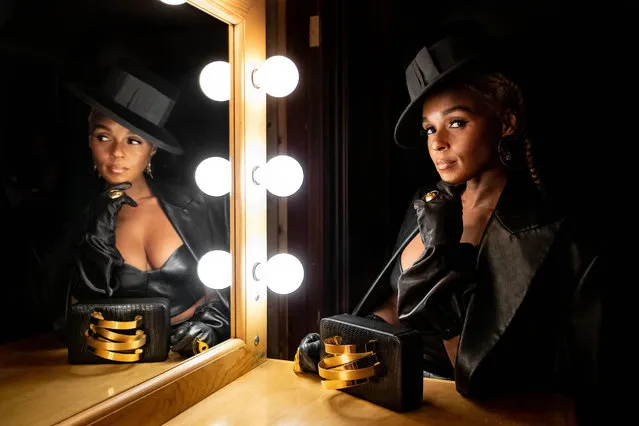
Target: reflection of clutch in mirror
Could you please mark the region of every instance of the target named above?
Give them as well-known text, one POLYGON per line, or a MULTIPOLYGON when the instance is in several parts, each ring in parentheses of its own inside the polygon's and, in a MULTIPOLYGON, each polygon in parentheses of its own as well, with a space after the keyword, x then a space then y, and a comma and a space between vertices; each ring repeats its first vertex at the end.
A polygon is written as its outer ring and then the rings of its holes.
POLYGON ((112 299, 78 302, 71 307, 68 320, 68 361, 73 364, 117 363, 122 362, 158 362, 166 360, 169 350, 169 303, 167 299, 159 298, 140 298, 138 299, 112 299))

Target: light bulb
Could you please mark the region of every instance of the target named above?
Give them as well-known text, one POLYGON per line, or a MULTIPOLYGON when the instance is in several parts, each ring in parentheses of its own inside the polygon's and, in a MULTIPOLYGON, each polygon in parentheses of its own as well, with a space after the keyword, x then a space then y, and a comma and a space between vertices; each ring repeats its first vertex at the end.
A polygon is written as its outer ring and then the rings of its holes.
POLYGON ((216 101, 227 101, 230 99, 231 87, 230 63, 223 61, 214 61, 205 66, 200 73, 199 80, 200 87, 204 94, 209 98, 216 101))
POLYGON ((214 250, 208 252, 201 257, 197 266, 197 273, 199 278, 203 284, 210 288, 217 289, 223 289, 229 287, 232 282, 232 259, 230 253, 222 250, 214 250))
POLYGON ((299 73, 297 67, 289 58, 282 56, 272 56, 265 61, 259 68, 253 72, 253 82, 254 86, 263 90, 268 94, 274 97, 283 97, 289 95, 297 86, 299 79, 299 73))
POLYGON ((195 181, 200 190, 211 196, 221 196, 231 192, 231 166, 230 161, 221 157, 209 157, 201 162, 197 167, 195 173, 195 181))
POLYGON ((296 192, 300 187, 304 178, 304 174, 301 166, 294 158, 284 155, 278 155, 269 160, 262 168, 255 170, 254 177, 256 182, 265 186, 268 191, 277 196, 283 197, 288 196, 296 192))
POLYGON ((179 5, 183 4, 188 0, 159 0, 162 2, 169 5, 179 5))
POLYGON ((304 276, 304 269, 300 261, 294 256, 287 253, 280 253, 270 258, 259 270, 261 279, 263 278, 268 288, 274 292, 280 294, 287 294, 291 293, 301 286, 304 276))

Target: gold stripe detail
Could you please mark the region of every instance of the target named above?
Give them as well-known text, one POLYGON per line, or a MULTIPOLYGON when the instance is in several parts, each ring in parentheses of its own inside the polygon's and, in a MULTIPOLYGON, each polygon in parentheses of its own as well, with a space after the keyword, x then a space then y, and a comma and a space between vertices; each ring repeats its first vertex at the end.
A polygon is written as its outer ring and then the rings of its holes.
POLYGON ((112 351, 126 351, 141 348, 146 342, 146 334, 141 339, 125 342, 113 342, 104 340, 100 338, 98 334, 92 334, 88 331, 85 332, 87 345, 94 348, 112 351))
POLYGON ((321 383, 324 389, 337 390, 361 385, 368 382, 369 378, 379 374, 381 370, 381 362, 378 361, 376 353, 372 350, 376 344, 375 340, 371 340, 365 344, 349 345, 342 345, 342 340, 340 336, 334 336, 324 340, 324 345, 326 354, 318 365, 318 370, 319 376, 323 379, 321 383))
POLYGON ((140 356, 144 349, 136 349, 134 353, 130 353, 130 354, 114 352, 100 349, 97 349, 89 347, 89 351, 100 357, 110 360, 124 362, 134 362, 139 360, 140 356))
POLYGON ((90 323, 89 328, 93 333, 98 335, 102 338, 117 342, 124 342, 138 340, 145 338, 145 334, 143 330, 136 330, 136 334, 132 335, 128 335, 119 333, 112 332, 107 329, 98 327, 90 323))
POLYGON ((341 340, 342 340, 340 336, 336 336, 325 339, 325 349, 326 353, 331 354, 335 354, 356 353, 365 352, 373 350, 376 341, 372 340, 365 344, 361 344, 345 345, 341 344, 341 340))
POLYGON ((89 351, 102 358, 115 361, 126 362, 134 362, 139 361, 140 355, 143 351, 142 347, 146 344, 147 336, 142 329, 135 330, 135 334, 123 334, 114 332, 107 329, 124 330, 133 330, 140 326, 142 319, 142 315, 136 315, 134 321, 115 321, 105 320, 101 312, 93 312, 90 317, 90 322, 89 327, 85 332, 85 340, 89 351))
POLYGON ((105 320, 100 312, 93 312, 91 315, 90 323, 98 327, 112 329, 121 330, 134 329, 139 327, 142 319, 142 315, 137 315, 133 321, 113 321, 105 320))

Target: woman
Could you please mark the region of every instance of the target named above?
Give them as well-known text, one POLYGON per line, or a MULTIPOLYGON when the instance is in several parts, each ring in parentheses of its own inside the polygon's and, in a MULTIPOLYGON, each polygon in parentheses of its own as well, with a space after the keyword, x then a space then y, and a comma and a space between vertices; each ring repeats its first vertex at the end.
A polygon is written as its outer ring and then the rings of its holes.
MULTIPOLYGON (((493 69, 480 33, 457 29, 421 50, 405 71, 411 101, 395 127, 395 141, 403 148, 425 147, 441 179, 436 185, 418 190, 401 226, 394 252, 397 259, 389 282, 385 276, 375 282, 353 313, 408 326, 423 333, 424 375, 453 379, 460 394, 475 398, 509 392, 536 390, 577 394, 579 419, 586 422, 601 379, 602 279, 605 258, 586 234, 559 213, 544 193, 532 157, 521 90, 511 79, 493 69)), ((307 336, 299 349, 308 353, 318 346, 317 336, 307 336)))
POLYGON ((192 344, 197 339, 210 347, 230 337, 228 296, 206 289, 197 276, 197 262, 206 253, 215 249, 229 251, 228 197, 215 198, 163 184, 152 177, 152 160, 158 149, 174 154, 180 154, 182 149, 176 140, 163 126, 168 118, 178 92, 158 77, 130 65, 126 68, 114 69, 100 90, 71 84, 71 91, 91 106, 88 143, 96 171, 103 183, 103 190, 90 204, 83 234, 75 251, 75 269, 70 287, 72 301, 106 298, 159 297, 169 299, 172 350, 191 356, 200 346, 192 344))

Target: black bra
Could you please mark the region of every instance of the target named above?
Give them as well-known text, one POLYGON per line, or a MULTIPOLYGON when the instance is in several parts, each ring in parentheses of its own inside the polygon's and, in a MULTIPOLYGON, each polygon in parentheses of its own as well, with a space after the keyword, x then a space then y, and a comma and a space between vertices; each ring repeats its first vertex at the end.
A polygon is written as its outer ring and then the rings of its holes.
POLYGON ((204 287, 197 275, 197 261, 185 245, 181 245, 169 257, 161 267, 153 270, 143 271, 129 264, 125 264, 119 269, 118 274, 120 286, 114 297, 160 297, 167 298, 170 303, 170 316, 172 317, 183 312, 197 302, 205 293, 204 287))

